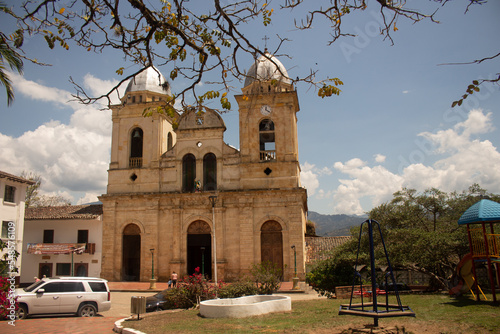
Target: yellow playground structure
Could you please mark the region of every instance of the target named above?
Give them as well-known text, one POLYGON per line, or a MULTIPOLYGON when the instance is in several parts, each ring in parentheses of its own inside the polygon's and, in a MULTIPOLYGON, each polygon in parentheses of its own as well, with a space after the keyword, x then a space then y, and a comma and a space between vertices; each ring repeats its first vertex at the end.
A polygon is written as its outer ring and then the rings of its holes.
POLYGON ((480 299, 479 292, 486 299, 478 283, 476 269, 476 264, 481 262, 486 264, 490 284, 494 302, 497 302, 496 293, 496 287, 500 285, 500 234, 495 234, 494 227, 494 223, 500 223, 500 203, 495 202, 487 199, 483 199, 470 207, 459 219, 458 225, 466 225, 467 227, 470 251, 460 262, 457 268, 458 272, 473 294, 478 300, 480 299), (474 294, 473 288, 477 293, 474 294))

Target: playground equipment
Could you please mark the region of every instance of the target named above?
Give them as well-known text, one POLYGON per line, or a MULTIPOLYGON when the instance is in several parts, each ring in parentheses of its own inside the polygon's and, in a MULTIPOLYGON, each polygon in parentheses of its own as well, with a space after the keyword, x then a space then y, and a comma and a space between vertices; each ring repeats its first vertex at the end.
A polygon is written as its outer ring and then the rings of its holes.
POLYGON ((368 227, 368 232, 370 252, 371 291, 367 291, 363 286, 360 273, 355 269, 350 301, 349 304, 340 304, 339 315, 349 315, 369 317, 374 318, 374 326, 378 328, 378 319, 388 317, 415 316, 415 313, 407 306, 402 305, 391 265, 383 238, 379 222, 370 219, 365 221, 361 224, 356 262, 355 268, 361 267, 358 262, 361 243, 361 238, 363 231, 363 227, 366 223, 368 227), (378 289, 376 280, 373 231, 374 223, 378 228, 388 267, 385 276, 385 286, 388 287, 388 279, 390 279, 393 286, 397 304, 389 304, 389 295, 386 291, 378 289), (361 298, 361 303, 353 304, 353 297, 358 294, 361 298), (379 303, 377 300, 378 295, 385 295, 385 303, 379 303), (372 302, 365 303, 363 297, 369 297, 372 302), (359 290, 355 291, 356 281, 359 281, 359 290))
MULTIPOLYGON (((467 225, 470 254, 466 255, 457 268, 458 272, 469 288, 478 301, 480 298, 479 293, 481 289, 477 283, 476 263, 482 262, 486 262, 490 284, 494 302, 497 302, 496 293, 496 286, 495 281, 500 281, 500 234, 494 234, 493 223, 500 223, 500 204, 496 202, 486 199, 482 199, 465 211, 458 221, 458 225, 467 225), (477 294, 472 292, 474 286, 477 294), (487 222, 489 225, 489 231, 487 231, 487 222)), ((457 289, 458 286, 452 289, 457 289)), ((483 293, 483 297, 486 298, 483 293)))
MULTIPOLYGON (((473 264, 473 259, 472 254, 468 253, 470 254, 465 255, 462 259, 457 266, 456 272, 461 279, 456 286, 450 288, 449 293, 451 295, 455 295, 457 296, 464 292, 468 289, 472 294, 474 299, 476 297, 474 293, 473 288, 476 283, 476 281, 474 277, 472 268, 473 264)), ((478 288, 481 293, 486 301, 487 299, 483 292, 478 283, 478 288)))

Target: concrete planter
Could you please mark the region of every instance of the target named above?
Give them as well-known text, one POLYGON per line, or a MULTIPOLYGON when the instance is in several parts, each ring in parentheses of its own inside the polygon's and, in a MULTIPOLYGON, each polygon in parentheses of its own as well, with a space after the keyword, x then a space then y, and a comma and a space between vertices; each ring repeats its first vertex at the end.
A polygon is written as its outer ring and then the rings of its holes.
POLYGON ((287 296, 267 295, 253 295, 237 298, 219 299, 202 301, 200 304, 200 315, 207 318, 240 318, 264 314, 278 312, 291 311, 291 298, 287 296))

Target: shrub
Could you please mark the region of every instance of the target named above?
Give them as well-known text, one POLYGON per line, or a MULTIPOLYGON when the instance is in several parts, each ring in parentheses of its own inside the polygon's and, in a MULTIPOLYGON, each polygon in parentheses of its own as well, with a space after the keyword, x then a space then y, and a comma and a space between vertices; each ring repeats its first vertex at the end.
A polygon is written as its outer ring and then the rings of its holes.
POLYGON ((337 261, 332 258, 323 261, 314 268, 306 277, 307 282, 321 295, 331 298, 335 291, 335 286, 351 285, 353 278, 353 266, 351 262, 345 261, 337 261))
POLYGON ((251 272, 251 277, 245 276, 233 283, 227 284, 220 282, 218 286, 214 286, 204 279, 203 275, 199 271, 197 267, 194 274, 186 277, 179 281, 177 287, 169 289, 164 292, 165 298, 167 302, 164 305, 164 309, 190 308, 199 305, 200 301, 217 298, 235 298, 248 295, 265 294, 271 294, 279 289, 281 284, 282 270, 271 262, 264 262, 253 266, 251 272))
POLYGON ((196 267, 194 275, 186 276, 180 283, 180 287, 184 289, 187 297, 194 305, 198 305, 200 301, 210 299, 214 299, 216 296, 216 288, 207 281, 200 272, 199 267, 196 267))
MULTIPOLYGON (((336 286, 352 285, 353 281, 354 270, 353 267, 356 261, 356 252, 353 246, 357 246, 357 240, 354 240, 340 246, 332 253, 330 258, 318 262, 315 266, 306 276, 306 281, 321 295, 332 298, 335 291, 336 286)), ((364 254, 360 254, 360 260, 366 260, 364 254)))
POLYGON ((166 302, 163 306, 163 309, 188 309, 196 305, 188 296, 187 291, 184 286, 177 285, 177 287, 171 288, 165 291, 164 290, 164 294, 166 302))
POLYGON ((235 282, 230 284, 226 284, 222 283, 219 287, 218 292, 218 298, 235 298, 249 295, 253 295, 258 294, 258 290, 256 284, 248 277, 246 276, 235 282))
POLYGON ((257 286, 257 290, 258 294, 271 294, 279 290, 281 283, 282 271, 274 262, 266 261, 258 264, 254 264, 251 270, 251 274, 253 277, 253 279, 257 286))
POLYGON ((216 288, 204 279, 203 275, 200 272, 199 268, 195 268, 195 272, 193 275, 187 276, 180 280, 179 281, 176 287, 166 290, 164 294, 167 302, 164 305, 164 309, 175 309, 182 308, 187 309, 199 305, 200 301, 210 299, 214 299, 216 296, 216 288))

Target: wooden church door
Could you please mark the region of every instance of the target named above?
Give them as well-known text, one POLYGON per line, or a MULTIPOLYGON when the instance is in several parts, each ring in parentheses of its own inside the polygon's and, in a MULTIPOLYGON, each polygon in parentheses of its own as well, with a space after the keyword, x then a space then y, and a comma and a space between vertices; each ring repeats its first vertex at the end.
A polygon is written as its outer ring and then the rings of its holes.
POLYGON ((283 245, 282 230, 281 226, 278 222, 274 221, 268 221, 262 225, 261 230, 261 263, 268 261, 274 263, 283 273, 283 245))

